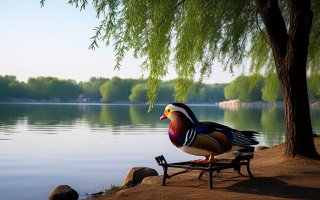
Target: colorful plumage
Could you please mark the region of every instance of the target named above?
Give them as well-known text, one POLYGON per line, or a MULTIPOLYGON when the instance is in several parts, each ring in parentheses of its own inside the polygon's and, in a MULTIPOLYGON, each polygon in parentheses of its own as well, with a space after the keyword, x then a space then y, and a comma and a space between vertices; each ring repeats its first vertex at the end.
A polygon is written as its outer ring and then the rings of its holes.
POLYGON ((166 107, 163 115, 160 120, 167 118, 171 120, 168 131, 170 140, 177 148, 186 153, 198 156, 205 156, 206 158, 197 162, 202 162, 206 163, 211 162, 215 162, 214 156, 222 154, 226 152, 244 149, 251 145, 259 144, 259 142, 255 140, 255 135, 259 133, 252 131, 239 131, 217 123, 211 122, 199 122, 197 118, 192 111, 187 105, 180 103, 172 103, 166 107))

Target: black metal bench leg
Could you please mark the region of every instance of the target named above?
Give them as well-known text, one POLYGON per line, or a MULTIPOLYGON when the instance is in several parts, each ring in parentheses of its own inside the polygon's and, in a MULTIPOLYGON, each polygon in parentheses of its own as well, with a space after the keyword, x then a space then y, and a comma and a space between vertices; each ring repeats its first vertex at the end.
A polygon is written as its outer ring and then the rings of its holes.
POLYGON ((241 166, 242 165, 238 164, 234 167, 234 171, 237 171, 240 176, 244 176, 241 174, 241 166))
POLYGON ((239 175, 242 176, 244 175, 241 173, 241 166, 238 166, 237 169, 239 175))
POLYGON ((212 186, 212 171, 210 170, 208 171, 209 181, 209 189, 210 189, 214 188, 212 186))
POLYGON ((167 172, 167 167, 163 166, 164 173, 163 176, 163 181, 162 185, 165 186, 166 179, 168 175, 167 172))
POLYGON ((202 179, 202 175, 206 172, 204 171, 202 171, 199 175, 198 180, 201 180, 202 179))
POLYGON ((249 163, 250 165, 250 161, 248 161, 247 168, 248 173, 250 177, 250 178, 254 178, 250 170, 249 163))

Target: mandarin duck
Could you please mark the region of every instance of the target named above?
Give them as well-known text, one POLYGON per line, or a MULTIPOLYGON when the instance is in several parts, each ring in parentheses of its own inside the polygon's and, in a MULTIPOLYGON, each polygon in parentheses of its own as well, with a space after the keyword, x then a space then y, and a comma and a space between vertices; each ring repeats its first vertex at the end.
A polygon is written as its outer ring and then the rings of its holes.
POLYGON ((159 119, 162 120, 168 118, 171 120, 168 131, 169 137, 174 146, 175 146, 180 150, 191 155, 202 156, 206 157, 202 160, 197 160, 193 162, 210 163, 216 162, 215 156, 231 151, 235 151, 247 148, 251 145, 259 144, 259 142, 255 140, 255 135, 259 133, 252 131, 241 131, 213 122, 199 122, 197 118, 189 107, 182 103, 171 103, 166 107, 163 116, 159 119))

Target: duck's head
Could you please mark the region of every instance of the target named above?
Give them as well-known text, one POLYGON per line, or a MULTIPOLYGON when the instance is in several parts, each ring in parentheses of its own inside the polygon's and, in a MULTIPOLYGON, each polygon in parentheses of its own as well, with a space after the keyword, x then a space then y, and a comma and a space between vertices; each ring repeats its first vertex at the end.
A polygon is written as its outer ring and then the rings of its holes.
POLYGON ((159 119, 162 120, 168 118, 171 120, 176 119, 174 118, 180 115, 178 114, 182 114, 188 118, 193 124, 197 124, 199 122, 198 120, 190 108, 186 105, 182 103, 172 103, 168 105, 167 105, 164 111, 164 113, 162 117, 159 119))

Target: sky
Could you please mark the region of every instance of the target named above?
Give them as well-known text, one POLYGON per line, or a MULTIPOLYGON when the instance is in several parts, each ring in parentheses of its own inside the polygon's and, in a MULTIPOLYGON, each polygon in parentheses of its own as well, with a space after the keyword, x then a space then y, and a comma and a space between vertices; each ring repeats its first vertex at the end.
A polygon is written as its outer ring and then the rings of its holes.
MULTIPOLYGON (((142 61, 133 58, 131 51, 127 53, 121 65, 120 70, 113 70, 115 63, 115 54, 111 43, 108 47, 103 43, 99 44, 99 48, 94 51, 87 49, 91 43, 90 39, 95 33, 94 28, 99 25, 100 20, 95 17, 95 12, 90 6, 85 10, 80 12, 79 8, 68 4, 66 0, 47 0, 44 7, 40 8, 40 0, 0 0, 0 75, 15 75, 19 81, 27 81, 29 77, 47 76, 56 77, 63 79, 72 79, 78 82, 83 81, 87 81, 92 77, 102 77, 111 78, 115 76, 122 78, 133 78, 137 79, 141 77, 141 71, 139 67, 142 61)), ((205 83, 225 83, 230 82, 237 76, 237 72, 234 76, 227 71, 223 72, 221 64, 214 62, 212 73, 205 83)), ((173 68, 169 68, 169 73, 163 80, 169 80, 177 77, 173 68)))

